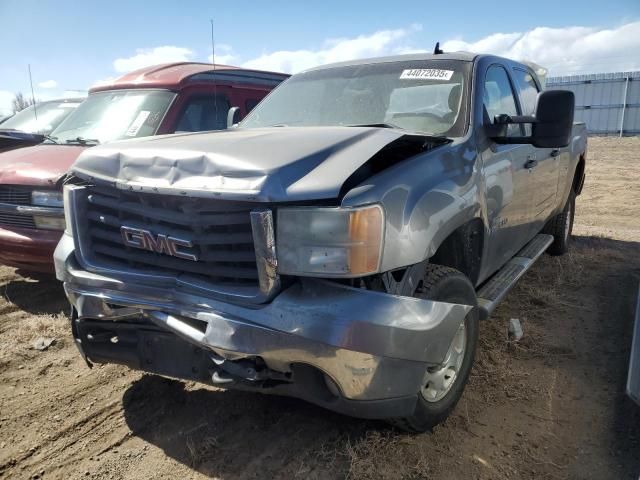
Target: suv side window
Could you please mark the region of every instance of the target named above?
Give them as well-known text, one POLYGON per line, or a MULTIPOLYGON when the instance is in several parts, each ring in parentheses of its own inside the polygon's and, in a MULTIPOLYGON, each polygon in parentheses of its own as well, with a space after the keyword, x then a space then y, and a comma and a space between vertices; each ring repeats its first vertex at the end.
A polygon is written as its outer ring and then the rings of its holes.
POLYGON ((215 96, 212 94, 191 97, 186 104, 178 120, 175 131, 180 132, 190 132, 216 130, 221 130, 226 128, 227 124, 227 114, 230 107, 230 103, 226 94, 218 94, 215 96))
MULTIPOLYGON (((531 73, 521 69, 514 69, 514 76, 517 87, 521 105, 523 111, 523 115, 534 115, 535 111, 537 96, 539 92, 539 89, 531 73)), ((525 135, 531 135, 531 124, 525 124, 525 135)))
MULTIPOLYGON (((506 114, 515 116, 519 115, 512 86, 506 71, 502 66, 496 65, 492 65, 488 69, 485 77, 483 99, 485 114, 485 121, 494 122, 494 117, 501 114, 506 114)), ((521 135, 521 131, 518 125, 509 125, 507 131, 509 136, 517 136, 521 135)))

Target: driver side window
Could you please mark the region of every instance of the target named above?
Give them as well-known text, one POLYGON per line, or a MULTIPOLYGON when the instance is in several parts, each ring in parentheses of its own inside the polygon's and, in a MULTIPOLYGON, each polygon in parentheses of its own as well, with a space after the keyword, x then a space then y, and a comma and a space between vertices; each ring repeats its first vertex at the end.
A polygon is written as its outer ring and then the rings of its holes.
MULTIPOLYGON (((516 104, 514 93, 506 71, 502 66, 494 65, 487 70, 484 85, 483 97, 485 122, 494 123, 495 116, 502 114, 506 114, 514 116, 519 115, 516 104)), ((522 134, 519 125, 514 124, 508 125, 507 136, 518 136, 522 134)))

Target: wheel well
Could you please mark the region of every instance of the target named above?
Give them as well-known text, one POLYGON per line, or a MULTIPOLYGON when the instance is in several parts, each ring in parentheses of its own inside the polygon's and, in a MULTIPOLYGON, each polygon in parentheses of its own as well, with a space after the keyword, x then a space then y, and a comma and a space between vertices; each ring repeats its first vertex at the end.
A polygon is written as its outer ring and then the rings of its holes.
POLYGON ((583 187, 585 166, 585 160, 583 155, 581 155, 577 166, 575 172, 573 180, 572 188, 575 194, 578 195, 581 193, 583 187))
POLYGON ((484 225, 480 219, 474 219, 453 231, 440 245, 434 255, 430 258, 429 262, 453 268, 465 274, 475 286, 478 279, 480 270, 484 237, 484 225))

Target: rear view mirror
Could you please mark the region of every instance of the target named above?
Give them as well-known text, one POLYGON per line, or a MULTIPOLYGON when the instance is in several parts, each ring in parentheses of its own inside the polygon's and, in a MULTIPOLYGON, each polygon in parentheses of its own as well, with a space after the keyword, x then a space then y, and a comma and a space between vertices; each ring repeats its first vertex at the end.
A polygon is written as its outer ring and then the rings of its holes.
POLYGON ((567 146, 570 141, 574 118, 575 98, 573 92, 561 90, 550 90, 538 93, 535 116, 515 116, 503 114, 495 117, 493 123, 485 126, 487 135, 497 143, 510 144, 530 144, 539 148, 557 148, 567 146), (512 124, 528 124, 532 124, 532 133, 530 137, 508 136, 507 125, 512 124))
POLYGON ((231 107, 228 112, 227 117, 227 128, 231 128, 235 125, 240 121, 240 108, 236 106, 237 107, 231 107))
POLYGON ((532 144, 537 147, 542 148, 553 148, 564 147, 569 144, 574 120, 575 98, 573 92, 561 90, 549 90, 541 92, 538 96, 537 101, 535 120, 532 130, 532 144))

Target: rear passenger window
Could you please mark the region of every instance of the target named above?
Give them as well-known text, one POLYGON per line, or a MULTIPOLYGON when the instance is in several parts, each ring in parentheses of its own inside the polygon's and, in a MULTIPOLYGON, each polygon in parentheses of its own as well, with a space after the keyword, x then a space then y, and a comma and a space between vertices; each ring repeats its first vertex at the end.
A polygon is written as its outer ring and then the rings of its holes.
POLYGON ((214 95, 210 95, 193 97, 189 99, 177 123, 175 131, 180 132, 191 132, 227 129, 227 115, 230 105, 228 98, 225 94, 220 94, 214 95))
MULTIPOLYGON (((515 116, 518 114, 514 93, 506 71, 503 67, 495 65, 490 67, 487 71, 485 79, 483 97, 485 112, 490 123, 494 123, 494 118, 499 115, 504 114, 515 116)), ((521 135, 521 131, 518 125, 509 125, 507 131, 509 136, 517 136, 521 135)))
MULTIPOLYGON (((524 70, 518 69, 514 69, 514 75, 523 112, 523 115, 534 115, 535 111, 537 96, 539 92, 538 86, 530 73, 524 70)), ((531 135, 531 124, 525 124, 525 135, 531 135)))

